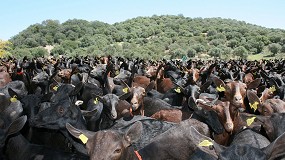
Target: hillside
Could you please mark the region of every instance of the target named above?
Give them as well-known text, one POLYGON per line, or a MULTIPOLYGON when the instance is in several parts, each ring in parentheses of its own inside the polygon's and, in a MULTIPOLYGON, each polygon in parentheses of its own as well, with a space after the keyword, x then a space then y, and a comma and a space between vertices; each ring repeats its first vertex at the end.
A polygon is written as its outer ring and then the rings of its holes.
POLYGON ((230 58, 263 57, 263 55, 278 57, 285 55, 285 30, 277 29, 271 29, 231 19, 213 18, 191 18, 181 15, 175 16, 169 15, 157 16, 155 15, 151 17, 139 17, 127 20, 123 22, 112 24, 96 21, 91 22, 83 20, 75 19, 61 23, 56 20, 48 20, 44 21, 40 24, 33 24, 9 40, 14 44, 11 53, 16 56, 42 56, 47 54, 47 51, 40 46, 52 45, 54 48, 50 51, 53 56, 64 54, 68 56, 84 55, 117 55, 129 57, 152 58, 157 59, 162 58, 180 58, 186 55, 189 57, 195 57, 210 56, 228 59, 230 58))

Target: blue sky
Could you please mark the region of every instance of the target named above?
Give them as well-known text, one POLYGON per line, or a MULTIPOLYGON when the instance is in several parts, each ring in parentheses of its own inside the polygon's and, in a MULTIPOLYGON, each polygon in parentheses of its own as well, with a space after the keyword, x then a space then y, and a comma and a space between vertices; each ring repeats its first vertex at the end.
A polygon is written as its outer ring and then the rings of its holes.
POLYGON ((89 21, 93 21, 97 20, 111 24, 116 22, 120 22, 132 18, 139 16, 166 15, 175 15, 182 14, 186 17, 192 17, 190 18, 200 17, 205 18, 214 17, 229 18, 239 20, 258 25, 271 28, 278 28, 285 29, 285 0, 225 0, 145 0, 93 0, 7 0, 1 1, 0 8, 1 15, 0 18, 0 39, 7 40, 33 24, 41 22, 48 19, 58 20, 62 23, 69 19, 84 19, 89 21))

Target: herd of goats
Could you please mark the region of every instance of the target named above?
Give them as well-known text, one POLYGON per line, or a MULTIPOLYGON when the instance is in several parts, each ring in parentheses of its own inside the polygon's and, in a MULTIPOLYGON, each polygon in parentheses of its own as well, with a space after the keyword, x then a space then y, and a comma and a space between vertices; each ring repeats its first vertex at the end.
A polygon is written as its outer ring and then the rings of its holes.
POLYGON ((218 159, 225 160, 266 160, 285 159, 285 59, 252 61, 244 60, 166 60, 155 60, 130 59, 119 57, 87 57, 61 58, 23 58, 17 59, 10 57, 0 59, 0 160, 74 160, 88 159, 95 160, 212 160, 218 159))

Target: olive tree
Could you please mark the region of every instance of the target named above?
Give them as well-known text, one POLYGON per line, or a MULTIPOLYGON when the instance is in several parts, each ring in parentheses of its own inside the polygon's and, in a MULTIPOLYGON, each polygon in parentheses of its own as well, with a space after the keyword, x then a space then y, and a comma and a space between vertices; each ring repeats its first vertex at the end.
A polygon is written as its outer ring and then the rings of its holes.
POLYGON ((271 43, 273 44, 269 44, 268 48, 270 52, 274 53, 272 54, 275 55, 281 50, 282 46, 280 44, 276 43, 271 43))

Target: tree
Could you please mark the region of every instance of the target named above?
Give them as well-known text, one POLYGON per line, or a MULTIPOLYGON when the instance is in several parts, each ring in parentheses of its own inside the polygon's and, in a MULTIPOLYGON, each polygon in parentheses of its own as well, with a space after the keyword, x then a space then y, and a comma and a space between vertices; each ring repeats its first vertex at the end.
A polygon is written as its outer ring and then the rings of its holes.
POLYGON ((238 47, 233 50, 233 54, 240 57, 241 58, 247 58, 248 54, 248 51, 244 48, 246 47, 240 46, 238 47))
POLYGON ((280 44, 285 45, 285 37, 281 39, 280 44))
POLYGON ((12 43, 8 41, 5 41, 0 39, 0 57, 2 57, 9 53, 9 51, 11 48, 12 43))
POLYGON ((206 51, 206 50, 205 46, 204 46, 200 44, 196 44, 192 46, 196 51, 197 53, 206 51))
POLYGON ((177 58, 181 59, 183 56, 186 56, 186 54, 184 50, 180 48, 173 50, 172 54, 171 52, 172 56, 171 57, 172 59, 177 58))
POLYGON ((238 42, 236 39, 232 39, 228 41, 227 46, 233 48, 237 47, 239 43, 238 42))
POLYGON ((71 40, 75 41, 74 40, 78 39, 78 33, 75 32, 71 30, 69 30, 66 32, 67 38, 67 39, 71 40))
POLYGON ((225 43, 225 40, 221 39, 214 39, 210 41, 209 44, 212 45, 217 46, 225 43))
POLYGON ((255 40, 251 42, 251 47, 256 49, 255 55, 256 54, 261 53, 264 47, 264 43, 261 41, 259 41, 255 40))
POLYGON ((271 33, 273 34, 269 36, 269 40, 273 43, 277 43, 281 41, 282 37, 282 35, 277 33, 271 33))
POLYGON ((88 47, 94 44, 94 43, 91 36, 86 36, 82 37, 80 41, 81 43, 80 42, 80 47, 88 47))
POLYGON ((169 49, 173 51, 182 47, 176 43, 173 43, 169 45, 169 49))
POLYGON ((226 47, 223 49, 223 53, 226 55, 231 55, 232 53, 232 49, 230 47, 226 47))
POLYGON ((48 55, 48 51, 42 47, 35 47, 37 48, 32 48, 31 51, 31 55, 34 57, 44 57, 48 55))
POLYGON ((65 51, 63 47, 59 45, 57 46, 55 46, 51 51, 51 55, 57 56, 58 55, 64 55, 65 53, 65 51))
POLYGON ((285 53, 285 44, 284 44, 281 49, 281 52, 285 53))
POLYGON ((274 53, 272 54, 275 55, 282 49, 280 48, 282 48, 280 44, 276 43, 271 43, 273 44, 269 44, 268 48, 270 52, 274 53))
POLYGON ((77 41, 76 41, 67 40, 63 41, 61 45, 65 50, 69 50, 71 53, 73 49, 74 51, 77 47, 78 49, 78 47, 80 43, 77 41))
POLYGON ((54 37, 54 43, 58 43, 59 44, 65 40, 66 40, 66 35, 60 32, 59 32, 55 34, 54 37))
POLYGON ((100 54, 103 55, 108 53, 123 56, 127 56, 132 58, 139 57, 143 58, 160 59, 164 57, 170 58, 174 54, 178 54, 182 53, 191 57, 199 55, 202 53, 208 53, 212 55, 221 55, 221 58, 232 58, 236 56, 245 57, 249 54, 255 54, 265 51, 271 47, 272 53, 284 52, 284 47, 280 49, 274 45, 268 46, 272 43, 280 44, 281 46, 285 45, 285 31, 280 29, 270 29, 235 20, 218 18, 191 18, 182 16, 162 15, 163 16, 141 17, 134 18, 119 23, 109 24, 97 21, 91 22, 84 20, 73 19, 62 23, 56 20, 46 20, 41 23, 33 24, 10 39, 13 45, 10 53, 21 55, 12 50, 17 50, 24 54, 32 56, 35 47, 48 45, 61 46, 54 49, 52 53, 56 55, 63 54, 72 56, 80 54, 96 55, 100 54))
POLYGON ((234 57, 233 56, 232 54, 233 52, 232 48, 228 47, 224 47, 226 48, 223 48, 223 54, 221 58, 228 60, 234 57))
POLYGON ((213 30, 209 30, 207 33, 207 36, 213 36, 217 34, 217 31, 215 29, 211 29, 213 30))
POLYGON ((26 56, 29 58, 33 58, 33 56, 31 54, 30 49, 26 48, 16 48, 12 51, 12 55, 17 58, 20 58, 26 56))
POLYGON ((215 47, 213 48, 211 48, 208 53, 210 56, 220 58, 222 53, 222 49, 215 47))
POLYGON ((196 50, 192 48, 189 48, 187 51, 187 56, 190 57, 194 57, 196 54, 196 50))
POLYGON ((38 44, 34 38, 32 37, 30 37, 25 40, 25 44, 31 48, 39 46, 38 45, 38 44))

